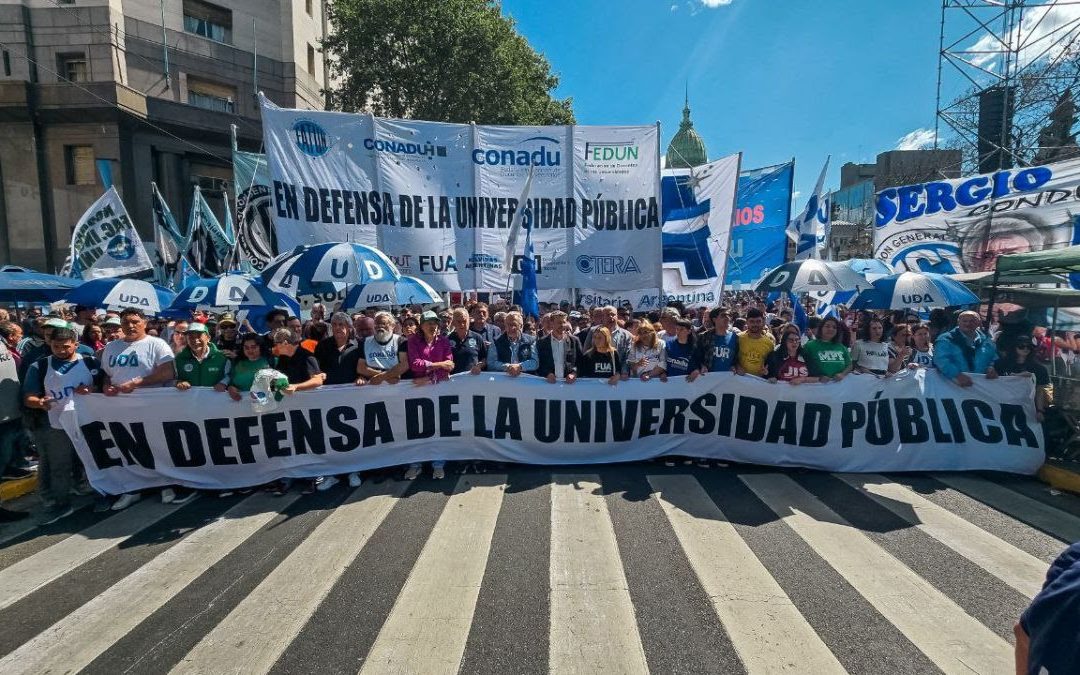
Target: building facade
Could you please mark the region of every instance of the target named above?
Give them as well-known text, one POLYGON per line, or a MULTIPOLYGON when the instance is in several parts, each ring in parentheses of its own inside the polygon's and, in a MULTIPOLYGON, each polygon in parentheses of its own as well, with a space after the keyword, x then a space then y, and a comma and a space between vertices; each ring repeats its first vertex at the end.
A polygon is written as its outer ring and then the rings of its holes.
POLYGON ((235 124, 241 147, 257 151, 261 144, 257 91, 283 107, 323 109, 329 80, 319 45, 327 29, 325 0, 0 0, 0 263, 13 263, 51 272, 61 266, 70 244, 71 230, 82 213, 105 189, 96 164, 102 160, 111 170, 114 183, 144 239, 151 240, 152 211, 150 181, 155 181, 177 218, 186 217, 195 185, 200 186, 216 211, 224 212, 224 191, 232 192, 230 127, 235 124))

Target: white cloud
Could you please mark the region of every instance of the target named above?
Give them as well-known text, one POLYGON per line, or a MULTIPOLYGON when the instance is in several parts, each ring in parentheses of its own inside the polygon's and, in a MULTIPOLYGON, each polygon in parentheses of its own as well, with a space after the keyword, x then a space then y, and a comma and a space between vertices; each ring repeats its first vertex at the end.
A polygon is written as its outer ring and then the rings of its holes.
POLYGON ((713 8, 730 4, 734 0, 697 0, 706 7, 713 8))
POLYGON ((897 140, 896 150, 915 150, 924 149, 934 144, 935 140, 935 130, 928 128, 920 128, 910 132, 897 140))
POLYGON ((972 52, 992 52, 981 54, 975 53, 968 57, 969 62, 993 72, 1000 71, 1001 52, 1005 50, 1004 41, 1015 48, 1019 46, 1018 63, 1022 67, 1042 58, 1056 58, 1066 46, 1070 45, 1080 29, 1080 4, 1062 4, 1042 7, 1033 7, 1024 13, 1020 25, 1013 30, 1009 40, 999 40, 997 36, 985 35, 966 49, 972 52))

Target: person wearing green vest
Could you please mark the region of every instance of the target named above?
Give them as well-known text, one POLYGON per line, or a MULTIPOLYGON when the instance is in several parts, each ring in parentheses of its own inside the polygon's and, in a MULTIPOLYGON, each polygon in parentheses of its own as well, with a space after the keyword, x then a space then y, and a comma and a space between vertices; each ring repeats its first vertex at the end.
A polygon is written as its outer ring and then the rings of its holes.
POLYGON ((187 346, 176 355, 175 361, 176 377, 176 389, 187 390, 193 387, 212 387, 219 392, 225 392, 230 369, 230 364, 226 356, 211 343, 205 324, 194 322, 189 325, 185 335, 187 346))
POLYGON ((810 376, 817 377, 823 382, 842 380, 853 368, 850 352, 842 343, 840 339, 839 321, 833 317, 824 317, 818 327, 816 338, 807 342, 803 347, 803 353, 810 376))
POLYGON ((242 393, 250 391, 256 374, 260 370, 273 367, 263 352, 264 338, 256 333, 248 333, 243 335, 240 346, 241 355, 232 364, 227 383, 229 396, 235 401, 241 401, 242 393))

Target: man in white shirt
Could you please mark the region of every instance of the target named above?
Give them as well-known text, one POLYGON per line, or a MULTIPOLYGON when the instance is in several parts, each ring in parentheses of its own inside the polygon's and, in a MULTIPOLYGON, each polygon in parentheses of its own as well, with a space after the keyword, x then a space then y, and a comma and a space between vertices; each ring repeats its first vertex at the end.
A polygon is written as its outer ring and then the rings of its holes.
MULTIPOLYGON (((143 311, 133 308, 126 308, 120 314, 122 338, 108 343, 102 352, 101 361, 105 376, 103 392, 106 396, 115 396, 119 394, 129 394, 140 388, 162 386, 175 379, 174 355, 170 346, 164 340, 146 334, 147 321, 143 311)), ((112 506, 112 510, 123 510, 140 499, 139 493, 128 493, 121 496, 112 506)), ((167 504, 177 499, 173 489, 167 488, 162 491, 162 500, 167 504)))

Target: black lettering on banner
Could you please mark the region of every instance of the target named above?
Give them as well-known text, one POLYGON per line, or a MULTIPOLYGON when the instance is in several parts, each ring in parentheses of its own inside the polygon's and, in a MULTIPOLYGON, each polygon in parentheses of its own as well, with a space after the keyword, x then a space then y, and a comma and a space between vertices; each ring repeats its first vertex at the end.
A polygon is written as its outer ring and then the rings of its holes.
POLYGON ((246 416, 233 419, 234 435, 237 451, 243 464, 255 463, 254 448, 260 441, 259 437, 255 434, 251 432, 260 425, 258 416, 246 416))
POLYGON ((167 447, 172 463, 175 467, 184 468, 198 467, 206 465, 206 457, 198 424, 194 422, 184 420, 163 422, 162 427, 167 447))
MULTIPOLYGON (((888 404, 888 400, 880 400, 876 399, 867 403, 867 421, 865 438, 871 445, 889 445, 893 440, 894 436, 891 411, 888 404)), ((877 396, 882 395, 879 390, 877 396)))
POLYGON ((226 450, 232 446, 232 438, 222 432, 229 429, 231 420, 227 418, 212 418, 204 421, 203 426, 205 430, 207 442, 207 450, 212 463, 219 466, 224 465, 234 465, 239 463, 238 459, 227 455, 226 450))
POLYGON ((81 426, 81 431, 96 466, 100 470, 114 467, 123 466, 123 461, 119 457, 115 457, 109 454, 108 450, 115 447, 115 443, 105 436, 106 425, 100 421, 95 421, 81 426))
POLYGON ((131 423, 130 430, 124 424, 117 422, 109 422, 109 429, 119 451, 124 458, 128 465, 138 464, 144 468, 153 470, 155 466, 155 461, 152 450, 146 436, 144 423, 138 422, 131 423))
POLYGON ((603 401, 596 401, 593 406, 595 414, 595 422, 593 430, 593 442, 600 443, 608 443, 608 408, 603 401))
POLYGON ((321 455, 326 453, 325 435, 323 427, 322 411, 318 409, 304 410, 290 410, 289 415, 291 424, 292 438, 295 447, 294 451, 296 455, 309 453, 321 455))
POLYGON ((439 396, 439 434, 441 438, 456 437, 461 437, 461 431, 455 428, 456 423, 460 420, 460 415, 455 409, 459 402, 459 397, 455 395, 453 396, 439 396))
POLYGON ((1009 445, 1018 446, 1022 444, 1032 448, 1039 447, 1038 441, 1029 424, 1023 407, 1015 404, 1001 404, 1001 423, 1005 433, 1006 441, 1009 445))
POLYGON ((767 401, 747 396, 741 396, 739 402, 734 437, 740 440, 756 442, 761 441, 765 434, 769 407, 767 401))
POLYGON ((358 415, 355 409, 349 406, 336 406, 327 411, 326 417, 327 427, 338 435, 330 436, 329 442, 330 449, 336 452, 348 452, 360 447, 362 441, 360 431, 347 422, 358 420, 358 415))
POLYGON ((611 399, 608 403, 610 408, 613 442, 624 442, 632 439, 636 420, 639 401, 635 400, 619 401, 611 399))
POLYGON ((660 421, 659 411, 664 401, 657 399, 647 399, 640 402, 640 408, 638 437, 642 438, 653 435, 657 433, 656 428, 660 421))
POLYGON ((866 410, 863 404, 855 402, 847 402, 842 405, 841 412, 842 446, 844 448, 852 447, 854 436, 856 431, 864 427, 866 423, 866 410))
POLYGON ((795 445, 797 437, 797 404, 792 401, 776 401, 766 438, 766 443, 773 443, 782 442, 789 445, 795 445))
POLYGON ((662 421, 660 425, 659 433, 664 435, 685 433, 686 421, 684 414, 691 404, 687 399, 663 399, 663 405, 664 409, 662 421))
POLYGON ((517 399, 508 397, 499 397, 497 401, 496 417, 494 433, 494 439, 506 439, 521 440, 520 417, 517 404, 517 399))
POLYGON ((726 393, 721 396, 718 430, 717 433, 723 436, 730 437, 731 435, 735 399, 735 395, 731 393, 726 393))
POLYGON ((994 424, 983 424, 983 420, 991 423, 994 419, 994 414, 992 406, 984 401, 973 399, 967 399, 962 402, 961 407, 968 430, 974 440, 990 444, 1000 443, 1003 439, 1003 433, 1000 427, 994 424))
POLYGON ((590 432, 592 428, 592 401, 566 400, 565 405, 565 415, 564 442, 571 443, 590 443, 590 432))
POLYGON ((431 438, 435 436, 436 431, 434 402, 429 399, 417 399, 405 399, 406 425, 406 439, 413 440, 431 438))
POLYGON ((388 413, 384 402, 367 403, 364 408, 364 422, 363 447, 370 447, 378 443, 392 443, 394 439, 388 413))
POLYGON ((930 437, 928 426, 923 418, 924 410, 921 401, 911 398, 893 399, 896 418, 896 428, 899 442, 904 444, 915 443, 927 443, 930 437))
POLYGON ((952 443, 952 437, 942 428, 936 399, 928 399, 926 403, 931 423, 931 427, 935 443, 952 443))
POLYGON ((473 403, 474 437, 493 439, 493 432, 487 428, 486 417, 486 397, 482 395, 473 395, 473 403))
POLYGON ((807 403, 803 409, 802 425, 799 442, 800 447, 823 447, 827 444, 829 436, 829 428, 832 410, 830 406, 823 404, 807 403))
POLYGON ((966 437, 959 413, 956 406, 956 402, 952 399, 942 399, 942 404, 945 410, 946 416, 949 423, 953 438, 956 443, 965 443, 966 437))
POLYGON ((716 395, 709 393, 696 398, 690 405, 690 410, 697 418, 690 420, 688 425, 690 433, 701 434, 710 434, 715 424, 715 417, 710 409, 716 405, 716 395))
POLYGON ((287 457, 291 455, 291 446, 281 444, 288 439, 288 432, 280 427, 286 422, 286 416, 283 411, 263 415, 261 419, 263 435, 263 444, 268 458, 281 457, 287 457))
POLYGON ((534 432, 536 440, 542 443, 554 443, 559 441, 561 428, 561 418, 562 402, 557 400, 550 400, 536 399, 534 403, 534 432))

